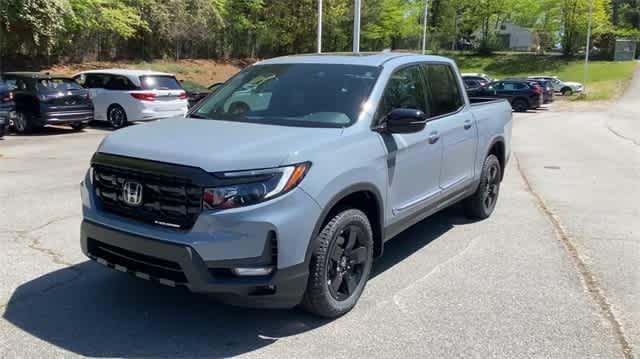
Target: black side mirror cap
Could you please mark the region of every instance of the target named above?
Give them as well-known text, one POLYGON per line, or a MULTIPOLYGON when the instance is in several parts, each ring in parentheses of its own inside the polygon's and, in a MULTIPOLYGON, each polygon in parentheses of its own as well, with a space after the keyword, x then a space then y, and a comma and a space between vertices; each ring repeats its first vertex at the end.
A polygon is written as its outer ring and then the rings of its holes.
POLYGON ((401 108, 393 110, 386 115, 382 125, 385 132, 403 134, 414 133, 422 131, 425 127, 428 119, 425 113, 422 110, 401 108))

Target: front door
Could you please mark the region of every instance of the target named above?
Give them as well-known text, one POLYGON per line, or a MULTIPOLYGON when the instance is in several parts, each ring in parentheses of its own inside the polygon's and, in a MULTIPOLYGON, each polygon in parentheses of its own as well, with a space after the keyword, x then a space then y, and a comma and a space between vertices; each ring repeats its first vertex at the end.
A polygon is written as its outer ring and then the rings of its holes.
MULTIPOLYGON (((442 146, 437 129, 428 123, 425 129, 417 133, 403 134, 381 134, 388 150, 389 182, 389 197, 391 205, 391 215, 394 221, 411 215, 433 202, 440 192, 439 179, 442 151, 442 146)), ((395 71, 389 79, 378 110, 379 118, 395 109, 402 108, 417 109, 430 114, 426 99, 424 77, 419 65, 411 65, 395 71)))

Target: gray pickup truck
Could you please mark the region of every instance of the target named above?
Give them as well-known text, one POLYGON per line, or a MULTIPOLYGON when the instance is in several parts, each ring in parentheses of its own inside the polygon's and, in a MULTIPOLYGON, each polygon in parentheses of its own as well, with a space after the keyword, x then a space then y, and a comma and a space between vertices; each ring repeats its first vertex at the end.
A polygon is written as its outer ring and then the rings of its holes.
POLYGON ((385 242, 415 223, 460 200, 469 216, 480 219, 490 216, 495 207, 504 170, 509 159, 512 118, 511 108, 506 100, 468 100, 456 64, 448 58, 401 53, 378 53, 374 54, 289 56, 263 61, 242 70, 183 117, 134 126, 114 132, 101 142, 82 185, 83 219, 81 227, 81 248, 89 258, 114 269, 170 286, 184 286, 194 292, 211 294, 231 304, 268 307, 290 307, 298 305, 319 316, 337 317, 352 309, 363 292, 375 258, 383 255, 385 242))

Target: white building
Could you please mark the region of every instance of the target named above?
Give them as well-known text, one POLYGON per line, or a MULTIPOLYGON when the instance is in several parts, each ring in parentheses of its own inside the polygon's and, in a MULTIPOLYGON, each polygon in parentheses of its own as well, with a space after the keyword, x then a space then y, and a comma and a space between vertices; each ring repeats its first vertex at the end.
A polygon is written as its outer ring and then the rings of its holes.
MULTIPOLYGON (((536 49, 536 39, 535 34, 528 29, 511 23, 504 23, 496 33, 501 49, 507 49, 517 51, 528 51, 536 49)), ((482 40, 482 32, 478 31, 474 33, 475 39, 482 40)))

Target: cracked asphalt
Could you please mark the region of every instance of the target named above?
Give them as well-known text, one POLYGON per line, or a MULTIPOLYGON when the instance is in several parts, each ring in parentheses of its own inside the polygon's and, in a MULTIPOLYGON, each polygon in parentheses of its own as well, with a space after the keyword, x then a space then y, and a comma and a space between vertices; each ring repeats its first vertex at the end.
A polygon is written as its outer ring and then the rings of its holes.
POLYGON ((625 97, 607 110, 587 104, 578 112, 561 112, 551 109, 515 115, 513 139, 514 158, 509 164, 495 214, 488 220, 470 223, 456 206, 423 221, 387 243, 384 257, 374 264, 374 273, 358 306, 350 314, 333 321, 319 320, 297 310, 273 311, 228 307, 205 297, 139 280, 107 269, 84 258, 79 247, 80 202, 78 185, 99 142, 110 131, 98 127, 77 134, 58 127, 36 136, 10 136, 0 143, 0 331, 0 358, 51 357, 371 357, 640 358, 640 145, 639 73, 625 97))

